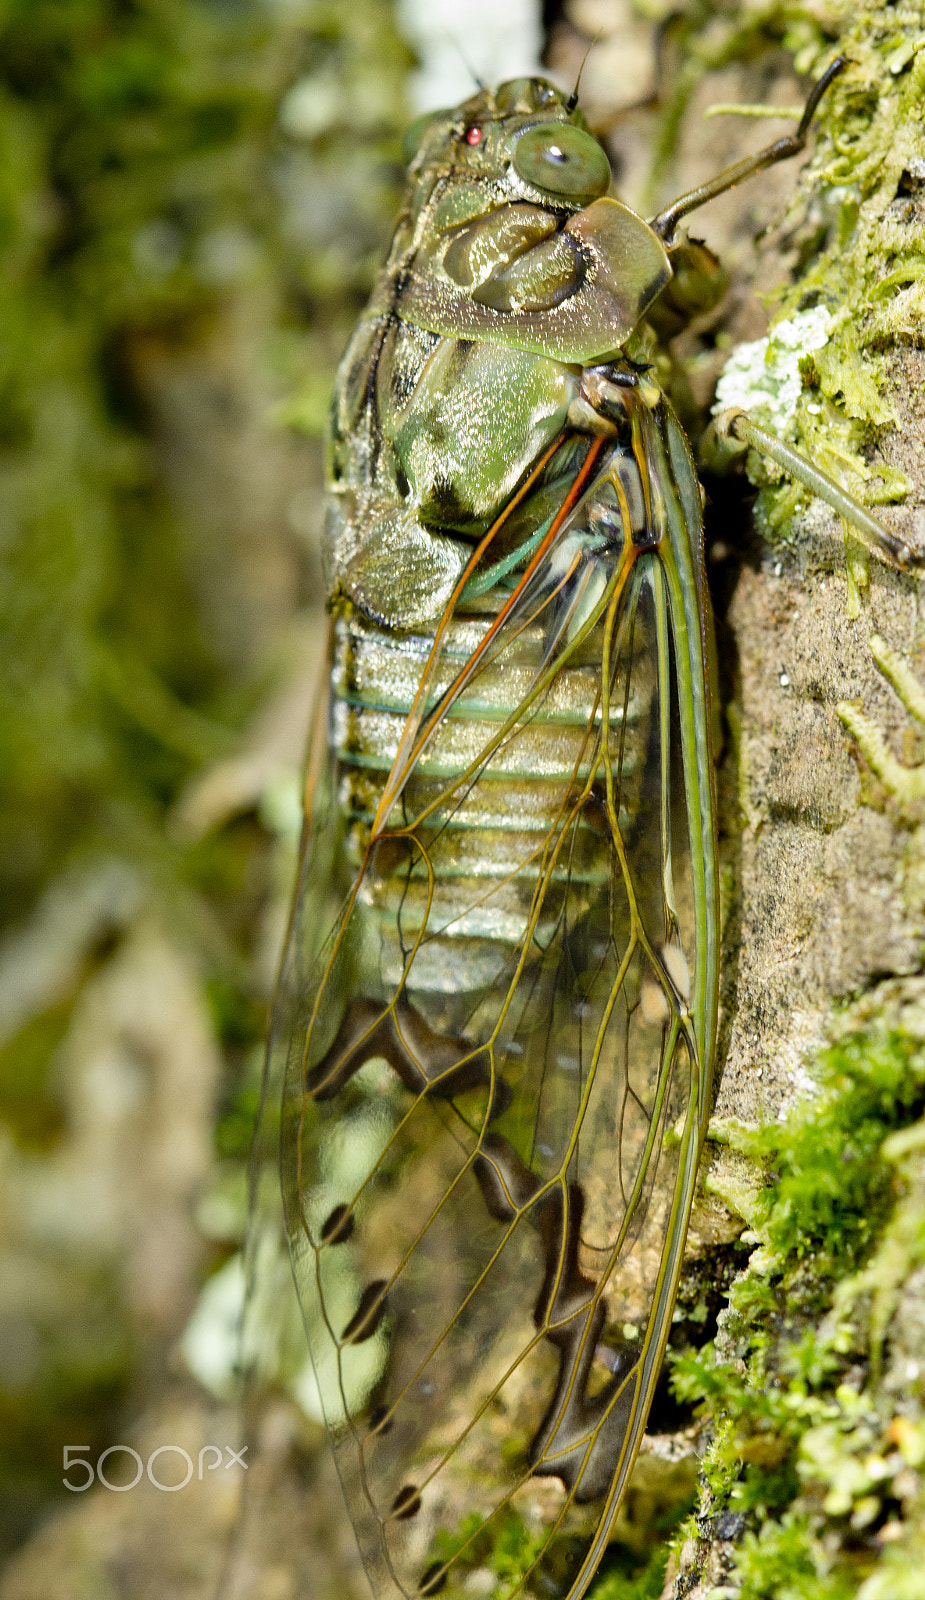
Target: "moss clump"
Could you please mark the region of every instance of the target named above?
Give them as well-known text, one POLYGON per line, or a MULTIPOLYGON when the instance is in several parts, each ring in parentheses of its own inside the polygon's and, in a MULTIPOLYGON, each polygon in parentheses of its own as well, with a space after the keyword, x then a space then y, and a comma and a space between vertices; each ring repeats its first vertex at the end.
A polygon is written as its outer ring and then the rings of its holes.
MULTIPOLYGON (((904 501, 912 489, 908 476, 876 450, 882 435, 903 426, 902 410, 890 388, 890 352, 921 346, 925 319, 925 258, 918 196, 922 180, 925 79, 921 7, 872 4, 858 8, 825 0, 812 8, 771 5, 750 9, 689 5, 674 20, 682 61, 664 117, 653 171, 657 176, 669 168, 683 114, 695 88, 709 72, 750 60, 776 46, 790 53, 798 74, 819 75, 839 51, 848 58, 848 67, 823 96, 810 135, 811 161, 797 184, 777 238, 787 282, 770 296, 774 323, 790 324, 810 312, 829 313, 825 342, 816 349, 809 340, 799 365, 802 390, 788 407, 781 431, 863 503, 875 505, 904 501)), ((782 474, 752 453, 748 470, 755 484, 775 487, 762 497, 762 514, 770 529, 782 527, 805 501, 806 492, 782 481, 782 474)), ((757 387, 765 382, 764 353, 755 346, 757 387)), ((772 421, 767 406, 758 401, 756 421, 772 421)))
MULTIPOLYGON (((832 34, 850 64, 824 97, 813 126, 810 172, 795 194, 785 224, 795 263, 789 283, 774 296, 776 321, 785 324, 810 312, 829 313, 825 339, 818 348, 807 347, 799 364, 802 386, 784 430, 802 450, 863 503, 874 505, 903 501, 913 487, 904 472, 875 452, 881 435, 903 424, 889 383, 888 356, 901 347, 921 346, 925 287, 925 258, 911 190, 917 187, 922 156, 921 132, 925 102, 925 55, 920 51, 921 17, 918 11, 878 7, 850 18, 832 15, 832 34)), ((804 499, 804 491, 783 484, 765 499, 764 510, 770 528, 783 526, 804 499)), ((815 59, 802 61, 803 69, 818 71, 832 56, 832 45, 822 39, 815 59)), ((751 459, 752 476, 757 483, 780 482, 780 474, 751 459)))
POLYGON ((886 1135, 917 1120, 925 1107, 925 1056, 918 1042, 896 1034, 859 1034, 834 1047, 825 1057, 820 1072, 821 1096, 782 1126, 764 1129, 744 1141, 757 1159, 766 1161, 777 1175, 760 1202, 756 1226, 766 1234, 769 1248, 780 1260, 799 1261, 809 1256, 817 1269, 840 1273, 856 1268, 868 1253, 895 1201, 895 1164, 882 1152, 886 1135))
POLYGON ((925 1045, 918 1039, 874 1023, 836 1043, 818 1067, 818 1096, 803 1101, 782 1125, 739 1135, 740 1148, 765 1166, 769 1177, 750 1219, 761 1244, 733 1289, 716 1340, 706 1350, 674 1358, 674 1391, 710 1419, 711 1444, 704 1465, 710 1513, 700 1534, 710 1534, 716 1517, 739 1513, 743 1537, 727 1551, 729 1592, 750 1600, 830 1600, 904 1593, 903 1584, 921 1583, 921 1469, 925 1461, 925 1422, 920 1385, 909 1382, 922 1339, 916 1316, 915 1275, 925 1269, 925 1122, 925 1045), (898 1319, 899 1285, 903 1285, 903 1315, 898 1319))
MULTIPOLYGON (((567 1535, 560 1535, 548 1543, 548 1529, 531 1530, 519 1515, 511 1510, 483 1524, 477 1514, 466 1519, 456 1533, 440 1532, 434 1540, 430 1558, 434 1567, 454 1559, 454 1578, 458 1583, 463 1573, 478 1574, 471 1579, 478 1592, 501 1596, 513 1593, 526 1574, 535 1568, 536 1593, 563 1594, 574 1576, 575 1545, 567 1535)), ((661 1522, 651 1555, 641 1561, 623 1548, 613 1546, 588 1590, 589 1600, 658 1600, 663 1592, 670 1551, 670 1536, 683 1513, 677 1510, 661 1522)))
POLYGON ((862 458, 875 429, 895 425, 898 419, 886 385, 885 353, 897 345, 921 342, 925 261, 919 231, 896 203, 921 159, 921 130, 925 96, 925 56, 920 53, 921 15, 882 8, 858 16, 838 42, 851 63, 820 109, 811 174, 812 198, 795 236, 799 262, 790 285, 780 298, 782 317, 813 304, 833 312, 827 343, 803 362, 804 393, 797 407, 796 435, 813 457, 843 479, 846 472, 855 474, 857 491, 874 503, 902 498, 910 486, 900 475, 879 464, 873 467, 862 458))

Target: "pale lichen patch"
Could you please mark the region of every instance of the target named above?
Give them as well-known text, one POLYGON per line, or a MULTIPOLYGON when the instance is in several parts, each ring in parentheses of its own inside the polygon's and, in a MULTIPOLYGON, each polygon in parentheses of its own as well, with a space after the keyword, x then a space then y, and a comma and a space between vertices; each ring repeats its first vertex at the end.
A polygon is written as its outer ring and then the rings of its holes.
POLYGON ((740 407, 754 414, 782 435, 788 433, 795 418, 797 404, 803 389, 800 363, 805 354, 825 348, 834 318, 826 306, 816 306, 779 322, 765 338, 740 345, 730 355, 717 386, 714 415, 730 407, 740 407))

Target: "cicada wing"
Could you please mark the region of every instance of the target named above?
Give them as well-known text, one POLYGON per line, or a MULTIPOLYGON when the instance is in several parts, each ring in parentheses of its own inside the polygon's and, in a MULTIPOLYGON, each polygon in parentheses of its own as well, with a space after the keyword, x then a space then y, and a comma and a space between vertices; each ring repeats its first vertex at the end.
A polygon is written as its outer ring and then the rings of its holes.
POLYGON ((499 611, 454 618, 428 665, 429 643, 344 620, 335 643, 332 789, 339 818, 331 880, 348 882, 344 903, 304 980, 299 953, 316 935, 295 925, 289 976, 293 1029, 283 1104, 283 1174, 290 1242, 325 1418, 375 1595, 460 1594, 494 1533, 521 1527, 529 1552, 506 1592, 535 1592, 531 1574, 567 1548, 577 1597, 590 1579, 639 1443, 668 1331, 706 1110, 716 1008, 716 867, 696 488, 678 427, 667 412, 643 417, 633 447, 612 445, 546 552, 525 567, 499 611), (433 710, 407 725, 415 685, 430 673, 433 710))
POLYGON ((304 1037, 306 1022, 305 1004, 325 933, 336 920, 346 893, 340 844, 344 826, 334 787, 334 769, 327 738, 328 691, 319 697, 305 780, 306 814, 299 850, 299 864, 287 938, 275 990, 267 1050, 249 1166, 249 1211, 245 1258, 245 1289, 239 1355, 248 1429, 256 1424, 252 1411, 263 1393, 284 1381, 299 1383, 299 1369, 304 1366, 304 1335, 297 1307, 295 1319, 288 1308, 294 1297, 289 1242, 280 1203, 281 1149, 294 1141, 286 1122, 293 1116, 286 1089, 289 1058, 294 1041, 304 1037))
MULTIPOLYGON (((614 1047, 580 1118, 586 1137, 577 1152, 574 1182, 583 1202, 582 1243, 593 1256, 599 1319, 606 1340, 595 1352, 614 1368, 613 1384, 599 1391, 582 1440, 585 1448, 576 1499, 590 1491, 601 1503, 600 1520, 568 1595, 583 1595, 599 1563, 644 1431, 670 1328, 696 1177, 709 1111, 717 1009, 719 926, 713 759, 711 615, 706 601, 700 539, 699 492, 685 438, 668 407, 645 420, 637 446, 652 498, 647 518, 657 539, 636 557, 632 636, 625 626, 616 681, 631 686, 641 661, 655 665, 645 776, 614 840, 621 862, 632 923, 641 932, 608 1027, 625 1007, 623 1057, 614 1047), (608 1142, 618 1161, 608 1183, 608 1142)), ((560 1408, 556 1427, 567 1432, 567 1405, 560 1408)))

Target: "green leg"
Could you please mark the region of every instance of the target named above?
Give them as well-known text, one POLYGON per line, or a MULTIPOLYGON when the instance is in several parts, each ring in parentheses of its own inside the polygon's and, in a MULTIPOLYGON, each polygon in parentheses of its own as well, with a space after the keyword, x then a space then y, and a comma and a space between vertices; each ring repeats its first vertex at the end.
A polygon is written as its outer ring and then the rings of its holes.
POLYGON ((847 521, 881 557, 902 568, 925 566, 925 552, 917 551, 885 527, 862 505, 812 462, 775 435, 754 423, 745 412, 731 407, 716 418, 713 425, 720 440, 755 450, 773 461, 847 521))

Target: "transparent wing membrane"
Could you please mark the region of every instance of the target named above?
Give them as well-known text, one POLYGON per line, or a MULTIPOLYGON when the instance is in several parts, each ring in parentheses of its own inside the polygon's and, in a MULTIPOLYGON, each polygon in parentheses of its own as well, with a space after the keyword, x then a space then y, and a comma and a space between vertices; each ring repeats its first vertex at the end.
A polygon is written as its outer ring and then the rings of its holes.
MULTIPOLYGON (((522 1526, 523 1566, 497 1594, 581 1594, 592 1577, 638 1447, 667 1337, 706 1112, 715 1027, 717 928, 710 731, 697 494, 683 438, 669 411, 640 408, 630 441, 582 441, 567 503, 540 528, 521 513, 517 533, 479 558, 491 587, 470 586, 433 639, 387 632, 353 615, 335 623, 327 753, 278 1006, 267 1105, 278 1095, 286 1225, 323 1411, 371 1584, 376 1596, 462 1595, 490 1540, 522 1526)), ((561 455, 547 481, 563 480, 561 455)))

